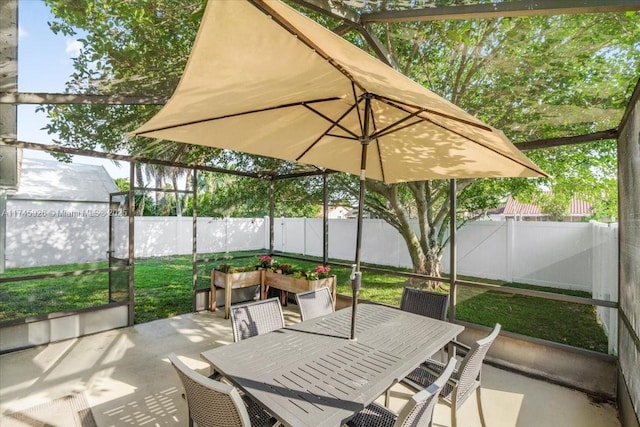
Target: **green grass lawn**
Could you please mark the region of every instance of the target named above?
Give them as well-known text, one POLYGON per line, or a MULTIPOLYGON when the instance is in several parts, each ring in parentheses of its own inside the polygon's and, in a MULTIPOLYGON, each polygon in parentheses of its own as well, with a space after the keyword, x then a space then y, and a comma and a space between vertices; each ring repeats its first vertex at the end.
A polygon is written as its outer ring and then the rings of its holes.
MULTIPOLYGON (((502 324, 504 330, 601 352, 607 352, 607 339, 596 319, 595 307, 577 304, 460 286, 458 292, 457 319, 491 327, 497 322, 502 324)), ((108 303, 108 274, 100 273, 86 276, 67 277, 0 284, 0 321, 70 310, 108 303)), ((190 255, 136 260, 135 268, 135 324, 190 312, 192 308, 191 289, 192 266, 190 255)), ((397 306, 406 281, 404 277, 364 272, 360 298, 397 306)), ((221 256, 219 262, 200 263, 198 267, 198 288, 208 288, 210 271, 213 267, 222 263, 239 266, 255 263, 256 258, 243 259, 221 256)), ((106 267, 106 263, 89 264, 7 270, 3 277, 106 267)), ((348 268, 332 267, 332 273, 337 275, 339 293, 351 294, 348 268)), ((490 283, 588 297, 589 293, 483 280, 490 283)), ((304 270, 313 269, 318 263, 279 259, 304 270)), ((443 292, 449 285, 443 284, 443 292)), ((470 277, 465 279, 479 281, 470 277)))

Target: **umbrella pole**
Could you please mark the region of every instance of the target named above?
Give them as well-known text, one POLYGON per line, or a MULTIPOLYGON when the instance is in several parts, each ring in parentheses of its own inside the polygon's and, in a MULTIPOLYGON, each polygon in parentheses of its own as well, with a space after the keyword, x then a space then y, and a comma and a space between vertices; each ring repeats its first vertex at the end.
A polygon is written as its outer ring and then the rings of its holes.
POLYGON ((365 191, 367 150, 370 139, 368 135, 370 111, 370 105, 371 97, 366 95, 364 113, 363 136, 361 139, 361 167, 359 179, 359 201, 358 206, 357 229, 356 246, 355 263, 351 274, 352 294, 352 309, 351 330, 350 339, 355 341, 356 323, 356 317, 358 298, 361 285, 362 274, 360 270, 363 220, 363 211, 365 195, 365 191))
POLYGON ((351 278, 352 288, 352 308, 351 331, 350 339, 355 341, 357 303, 361 284, 362 275, 360 270, 363 220, 363 210, 365 195, 365 191, 367 151, 368 145, 370 141, 369 132, 369 122, 371 110, 371 98, 370 94, 364 94, 364 108, 361 144, 361 167, 359 179, 359 195, 356 245, 355 264, 353 267, 351 278))
MULTIPOLYGON (((365 188, 365 171, 363 167, 360 174, 359 193, 359 201, 357 223, 357 229, 356 248, 355 263, 352 268, 351 280, 352 290, 352 309, 351 330, 350 339, 355 340, 357 302, 361 285, 362 274, 360 270, 361 250, 363 215, 363 208, 365 188)), ((363 144, 363 162, 366 162, 366 144, 363 144)))

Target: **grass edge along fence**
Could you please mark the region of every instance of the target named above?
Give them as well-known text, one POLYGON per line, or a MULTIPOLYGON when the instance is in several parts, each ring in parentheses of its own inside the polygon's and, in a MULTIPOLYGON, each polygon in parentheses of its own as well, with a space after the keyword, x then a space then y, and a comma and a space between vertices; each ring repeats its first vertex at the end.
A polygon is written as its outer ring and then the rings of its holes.
MULTIPOLYGON (((507 331, 607 354, 607 337, 596 316, 596 308, 591 305, 552 300, 491 290, 459 287, 456 319, 490 327, 499 321, 507 331)), ((107 274, 0 283, 0 327, 3 321, 76 309, 107 302, 107 274)), ((135 260, 135 324, 191 312, 192 307, 191 292, 192 265, 190 256, 172 256, 135 260)), ((360 298, 398 307, 407 277, 368 270, 364 275, 360 298)), ((247 257, 247 253, 205 255, 207 260, 198 264, 198 288, 209 288, 210 270, 221 263, 240 266, 256 263, 257 257, 247 257)), ((27 275, 64 270, 100 268, 104 263, 92 263, 50 267, 36 267, 20 269, 8 269, 1 277, 27 275)), ((514 283, 507 283, 482 279, 483 282, 503 286, 539 290, 559 294, 590 298, 589 293, 514 283)), ((337 275, 337 292, 350 295, 349 267, 331 266, 331 273, 337 275)), ((318 261, 297 260, 287 262, 303 269, 314 269, 318 261)), ((443 283, 440 291, 448 292, 448 284, 443 283)), ((462 281, 475 279, 459 277, 462 281)), ((408 270, 396 269, 400 274, 408 270)))

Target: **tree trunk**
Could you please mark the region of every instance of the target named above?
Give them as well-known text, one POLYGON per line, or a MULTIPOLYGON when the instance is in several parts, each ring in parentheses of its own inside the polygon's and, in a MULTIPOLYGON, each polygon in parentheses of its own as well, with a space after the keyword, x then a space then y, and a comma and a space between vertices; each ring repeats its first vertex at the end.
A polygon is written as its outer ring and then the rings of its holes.
MULTIPOLYGON (((139 187, 144 187, 144 180, 143 176, 142 167, 139 163, 135 163, 135 170, 137 185, 139 187)), ((135 215, 139 216, 143 216, 144 212, 145 204, 146 192, 142 191, 141 195, 141 199, 139 204, 137 207, 135 215)), ((134 193, 135 195, 135 190, 134 193)))
MULTIPOLYGON (((440 259, 440 251, 436 249, 424 251, 422 248, 416 249, 415 245, 411 251, 415 252, 411 259, 418 259, 418 262, 413 262, 413 272, 433 277, 441 277, 442 266, 440 259)), ((438 289, 442 283, 438 281, 419 278, 409 278, 405 284, 407 286, 430 290, 432 291, 438 289)))

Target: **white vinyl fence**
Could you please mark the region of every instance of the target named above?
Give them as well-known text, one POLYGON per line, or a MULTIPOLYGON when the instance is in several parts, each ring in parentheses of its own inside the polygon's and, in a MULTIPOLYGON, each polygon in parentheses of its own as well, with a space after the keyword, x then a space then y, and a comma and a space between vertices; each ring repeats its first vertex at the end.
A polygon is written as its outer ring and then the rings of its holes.
MULTIPOLYGON (((465 224, 457 233, 458 274, 592 292, 596 298, 617 300, 617 224, 508 221, 472 222, 465 224)), ((7 219, 7 267, 25 267, 105 260, 108 247, 108 220, 103 217, 20 217, 7 219)), ((245 250, 263 250, 269 247, 269 218, 238 219, 197 218, 197 253, 229 252, 245 250)), ((193 223, 191 217, 135 217, 135 257, 146 257, 190 254, 192 250, 193 223)), ((365 218, 363 231, 362 262, 399 267, 412 267, 405 242, 396 230, 381 220, 365 218)), ((291 218, 275 218, 274 223, 274 248, 279 251, 314 256, 323 256, 323 219, 291 218)), ((349 219, 328 220, 329 258, 354 260, 357 221, 349 219)), ((115 256, 126 257, 128 229, 126 217, 117 217, 115 221, 115 256)), ((442 260, 444 271, 449 272, 449 248, 445 248, 442 260)))
MULTIPOLYGON (((493 279, 588 292, 596 299, 618 301, 617 269, 618 261, 617 224, 552 222, 507 221, 470 221, 459 230, 456 237, 458 274, 489 279, 493 279)), ((396 230, 382 220, 366 219, 363 225, 362 262, 399 267, 411 267, 411 262, 405 242, 396 230)), ((274 223, 274 250, 322 257, 322 238, 323 222, 319 219, 297 219, 275 218, 274 223)), ((356 220, 329 220, 329 258, 353 260, 355 255, 356 220)), ((617 332, 617 313, 615 309, 599 307, 596 312, 609 338, 609 353, 615 353, 617 332)), ((448 273, 450 267, 449 250, 447 246, 442 257, 443 270, 448 273)))
MULTIPOLYGON (((229 218, 223 219, 197 218, 197 253, 203 254, 210 253, 259 250, 268 247, 268 218, 247 219, 229 218)), ((181 255, 191 254, 193 242, 193 219, 189 217, 136 217, 134 227, 135 257, 144 258, 158 256, 181 255)), ((126 258, 128 242, 128 218, 116 218, 116 256, 126 258)))
MULTIPOLYGON (((466 223, 457 233, 458 261, 458 274, 589 292, 597 299, 617 301, 617 226, 597 223, 532 222, 507 220, 466 223)), ((26 217, 7 217, 7 268, 62 264, 105 260, 108 247, 108 217, 26 217)), ((201 254, 238 251, 263 250, 269 248, 269 218, 237 219, 197 218, 197 252, 201 254)), ((191 217, 135 217, 135 257, 145 257, 190 254, 192 250, 193 221, 191 217)), ((381 220, 365 218, 363 226, 362 262, 399 267, 412 267, 405 242, 396 230, 381 220)), ((274 223, 274 250, 314 256, 323 256, 323 219, 291 218, 275 218, 274 223)), ((357 220, 348 219, 329 219, 328 256, 335 259, 354 260, 357 220)), ((126 216, 115 219, 115 255, 124 259, 127 255, 128 225, 126 216)), ((614 309, 598 308, 598 315, 610 337, 616 337, 617 315, 614 309)), ((444 248, 443 271, 449 272, 449 248, 444 248)))

